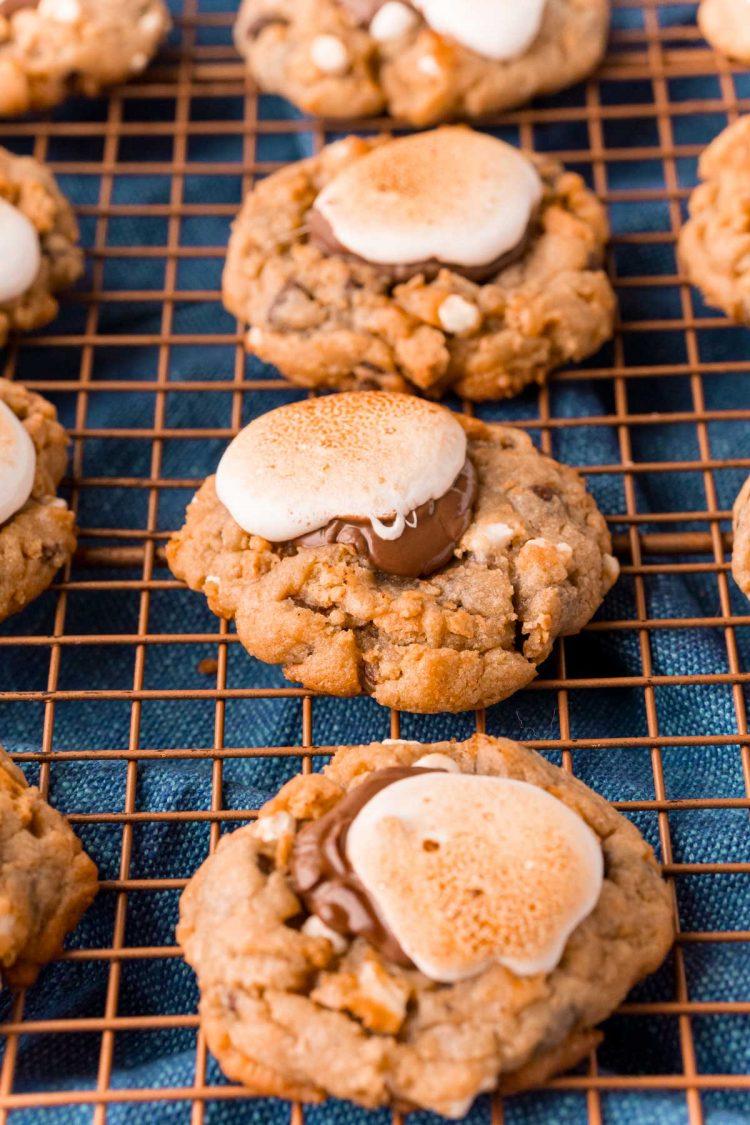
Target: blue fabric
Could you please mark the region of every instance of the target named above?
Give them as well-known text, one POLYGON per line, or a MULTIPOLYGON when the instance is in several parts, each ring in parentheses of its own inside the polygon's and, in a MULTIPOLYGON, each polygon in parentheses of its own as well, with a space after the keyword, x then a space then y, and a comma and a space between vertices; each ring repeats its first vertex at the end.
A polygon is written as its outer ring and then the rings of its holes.
MULTIPOLYGON (((216 214, 181 218, 173 330, 187 341, 163 353, 139 337, 161 331, 165 257, 106 257, 102 278, 105 290, 154 290, 155 296, 100 304, 97 331, 114 339, 92 350, 86 428, 149 429, 154 423, 158 397, 138 385, 156 379, 161 361, 175 390, 164 398, 164 424, 169 430, 230 428, 232 394, 184 391, 193 380, 226 381, 235 375, 234 323, 216 300, 190 294, 218 288, 223 255, 202 256, 201 247, 223 247, 242 189, 242 135, 190 129, 183 202, 216 204, 216 214), (103 380, 122 380, 133 390, 115 393, 97 389, 103 380), (200 174, 205 161, 236 165, 236 171, 200 174), (201 344, 201 336, 225 334, 224 343, 201 344)), ((83 589, 73 586, 67 596, 65 632, 84 641, 60 648, 57 688, 86 696, 59 701, 46 714, 53 727, 49 797, 63 812, 98 814, 124 811, 127 764, 102 755, 83 762, 55 757, 63 751, 123 751, 135 723, 141 749, 213 748, 218 714, 215 701, 146 699, 138 716, 129 701, 107 700, 106 692, 132 686, 139 655, 134 644, 86 645, 86 634, 136 634, 142 599, 137 589, 83 589)), ((615 241, 611 255, 619 278, 675 276, 674 254, 668 197, 633 201, 628 191, 669 188, 669 168, 660 160, 651 81, 609 78, 599 85, 603 107, 632 102, 632 116, 605 118, 602 127, 614 235, 648 231, 648 242, 615 241), (654 146, 654 159, 627 159, 633 146, 654 146)), ((675 800, 744 796, 735 699, 729 683, 655 688, 659 734, 679 739, 698 733, 729 740, 701 747, 670 745, 661 755, 666 793, 675 800)), ((225 747, 259 748, 256 756, 228 758, 223 768, 223 809, 255 809, 300 767, 298 757, 274 756, 267 748, 300 744, 303 703, 291 697, 227 700, 222 734, 225 747)), ((654 366, 654 378, 627 378, 623 389, 632 414, 693 410, 690 373, 659 377, 658 367, 688 362, 682 329, 638 329, 637 322, 674 320, 682 315, 679 289, 668 280, 661 285, 620 287, 624 361, 632 367, 654 366)), ((111 1085, 123 1089, 189 1085, 194 1081, 195 1031, 186 1029, 117 1032, 111 1085)), ((601 1074, 680 1076, 683 1066, 677 1015, 648 1018, 623 1015, 610 1020, 598 1060, 601 1074)), ((95 1088, 101 1036, 95 1032, 21 1037, 13 1092, 95 1088)), ((64 168, 59 180, 76 205, 91 205, 99 199, 102 138, 80 135, 75 124, 106 120, 107 101, 73 101, 53 114, 47 157, 64 168), (77 162, 93 162, 94 169, 75 174, 77 162)), ((746 809, 689 807, 668 816, 674 863, 729 862, 749 859, 746 809)), ((131 878, 188 877, 207 853, 209 823, 142 820, 133 827, 131 878)), ((117 1005, 119 1016, 195 1012, 197 994, 192 974, 178 958, 124 961, 117 1005)), ((750 930, 750 877, 745 874, 690 875, 675 879, 682 930, 750 930)), ((103 1015, 110 966, 94 960, 52 965, 27 995, 27 1019, 103 1015)), ((199 757, 139 762, 134 796, 136 812, 210 809, 212 761, 199 757)), ((156 530, 176 528, 196 482, 213 469, 224 443, 219 437, 173 437, 162 442, 156 530)), ((568 700, 571 735, 583 739, 648 735, 644 690, 624 685, 610 690, 570 689, 568 700)), ((750 998, 750 950, 746 944, 710 943, 684 946, 686 988, 691 1001, 736 1001, 750 998)), ((747 354, 747 331, 699 324, 695 339, 700 357, 716 366, 697 380, 710 412, 750 407, 750 376, 722 369, 747 354)), ((638 801, 656 796, 652 756, 646 744, 634 749, 578 749, 572 754, 576 774, 610 798, 638 801)), ((649 642, 654 675, 728 672, 727 642, 722 628, 654 629, 649 642)), ((140 136, 137 129, 119 142, 112 203, 168 204, 171 182, 161 166, 128 176, 122 162, 170 162, 177 142, 172 134, 140 136)), ((690 1021, 697 1069, 702 1075, 750 1073, 750 1033, 743 1016, 704 1014, 690 1021)), ((135 537, 91 540, 138 546, 152 497, 147 487, 89 485, 79 492, 79 522, 87 529, 130 528, 135 537)), ((633 631, 592 631, 565 644, 568 676, 630 676, 643 672, 640 635, 633 631)), ((712 617, 720 612, 718 582, 713 573, 653 573, 644 580, 650 618, 712 617)), ((320 700, 313 702, 313 740, 322 746, 388 736, 389 714, 369 700, 320 700)), ((150 644, 145 659, 144 688, 204 690, 216 684, 199 663, 218 654, 215 643, 150 644)), ((614 382, 586 373, 612 364, 616 352, 608 346, 572 380, 553 380, 548 391, 551 416, 575 418, 616 414, 614 382)), ((561 736, 557 692, 532 689, 488 711, 488 731, 534 742, 561 736)), ((706 481, 701 471, 636 473, 634 480, 639 513, 702 512, 707 508, 706 481)), ((28 340, 18 354, 17 377, 61 381, 51 396, 67 426, 76 427, 76 393, 63 384, 81 372, 81 351, 75 341, 51 351, 28 340)), ((664 1089, 603 1091, 600 1111, 610 1125, 688 1121, 685 1093, 664 1089)), ((543 104, 572 110, 564 124, 552 115, 532 128, 537 148, 564 152, 592 183, 583 87, 543 104)), ((148 439, 87 437, 81 468, 86 479, 150 477, 152 449, 148 439)), ((202 597, 173 588, 153 589, 148 608, 149 635, 216 633, 216 624, 202 597)), ((125 941, 128 946, 172 944, 178 893, 169 889, 129 894, 125 941)), ((621 454, 615 425, 600 424, 550 430, 553 455, 572 464, 618 466, 621 454)), ((278 98, 261 99, 258 162, 292 160, 313 151, 314 132, 284 129, 296 113, 278 98)), ((699 459, 697 428, 689 421, 630 428, 635 463, 699 459)), ((508 1125, 586 1122, 586 1094, 579 1090, 525 1095, 506 1105, 508 1125)), ((681 189, 695 181, 695 152, 727 122, 718 112, 673 114, 674 173, 681 189)), ((49 647, 1 647, 3 690, 44 693, 50 682, 49 647)), ((16 753, 39 750, 45 715, 43 700, 4 701, 0 695, 0 738, 16 753)), ((168 219, 146 212, 108 220, 107 247, 167 246, 168 219)), ((123 828, 116 822, 83 822, 78 830, 106 879, 118 878, 123 828)), ((207 1105, 207 1120, 281 1125, 290 1111, 280 1102, 215 1101, 207 1105)), ((116 895, 103 891, 69 944, 81 948, 108 947, 112 940, 116 895)), ((188 106, 192 122, 243 119, 243 101, 210 80, 188 106)), ((188 1120, 189 1101, 112 1104, 108 1112, 114 1125, 188 1120)), ((235 641, 228 646, 227 686, 283 687, 281 672, 250 660, 235 641)), ((750 1118, 750 1092, 711 1090, 701 1095, 705 1118, 714 1125, 735 1125, 750 1118)), ((713 419, 705 425, 712 458, 748 458, 747 423, 713 419)), ((472 733, 472 714, 402 718, 402 734, 425 740, 472 733)), ((3 637, 51 633, 58 598, 52 591, 2 628, 3 637)), ((162 90, 153 102, 125 97, 124 122, 174 121, 178 103, 162 90)), ((627 510, 621 472, 590 474, 589 484, 605 513, 627 510)), ((515 400, 479 408, 487 419, 537 420, 540 396, 532 389, 515 400)), ((15 1111, 16 1124, 88 1122, 91 1106, 15 1111)), ((625 576, 608 599, 598 620, 631 620, 636 610, 633 579, 625 576)), ((717 77, 670 80, 669 93, 676 102, 722 96, 717 77)), ((356 1125, 368 1115, 333 1101, 306 1114, 311 1125, 356 1125)), ((634 992, 639 1001, 676 997, 672 961, 634 992)), ((748 468, 712 470, 720 507, 728 510, 748 468)), ((73 298, 47 333, 82 333, 88 306, 73 298)), ((299 393, 269 389, 244 395, 245 420, 299 393)), ((73 582, 139 580, 141 570, 77 570, 73 582)), ((692 25, 694 4, 657 8, 662 27, 692 25)), ((229 21, 197 29, 201 47, 229 44, 229 21)), ((33 123, 0 136, 15 152, 32 151, 33 123)), ((644 29, 644 12, 624 6, 614 14, 617 29, 644 29)), ((750 669, 750 636, 746 624, 733 630, 742 669, 750 669)), ((660 851, 656 812, 639 812, 632 817, 660 851)), ((678 525, 647 524, 643 530, 707 529, 704 519, 687 517, 678 525)), ((483 1098, 471 1113, 471 1123, 489 1122, 489 1102, 483 1098)), ((275 379, 273 372, 248 359, 247 377, 275 379)), ((204 0, 202 13, 227 13, 229 0, 204 0)), ((750 74, 733 77, 737 98, 750 94, 750 74)), ((748 616, 748 605, 730 583, 734 612, 748 616)), ((86 244, 93 244, 96 220, 89 214, 82 222, 86 244)), ((692 294, 697 317, 716 316, 692 294)), ((207 1081, 224 1082, 212 1060, 207 1081)), ((559 674, 553 657, 542 675, 559 674)))

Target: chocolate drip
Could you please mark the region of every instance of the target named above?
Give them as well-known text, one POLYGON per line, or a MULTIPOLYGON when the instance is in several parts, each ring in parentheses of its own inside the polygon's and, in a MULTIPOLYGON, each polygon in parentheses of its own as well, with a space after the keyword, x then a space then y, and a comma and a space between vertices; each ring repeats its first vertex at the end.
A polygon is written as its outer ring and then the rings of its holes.
POLYGON ((351 868, 346 852, 346 839, 350 826, 361 809, 380 791, 393 783, 409 777, 437 771, 413 767, 389 767, 376 772, 350 792, 328 813, 307 825, 297 834, 291 860, 291 878, 295 890, 310 912, 316 915, 334 931, 343 935, 363 937, 388 959, 405 967, 415 967, 378 913, 377 908, 351 868))
POLYGON ((428 575, 449 562, 457 544, 470 524, 478 487, 476 470, 468 459, 451 487, 443 496, 419 506, 408 515, 403 533, 395 540, 381 539, 367 518, 342 516, 332 520, 322 528, 305 534, 290 541, 295 547, 315 547, 338 542, 352 545, 358 553, 369 558, 374 566, 385 573, 412 578, 428 575))
POLYGON ((314 205, 308 215, 310 242, 326 254, 339 256, 351 261, 371 266, 394 283, 404 282, 421 273, 428 281, 433 280, 442 269, 447 269, 477 283, 489 280, 526 253, 530 241, 531 222, 517 245, 503 254, 484 264, 473 266, 431 259, 410 263, 381 263, 371 262, 351 251, 338 240, 329 222, 314 205))

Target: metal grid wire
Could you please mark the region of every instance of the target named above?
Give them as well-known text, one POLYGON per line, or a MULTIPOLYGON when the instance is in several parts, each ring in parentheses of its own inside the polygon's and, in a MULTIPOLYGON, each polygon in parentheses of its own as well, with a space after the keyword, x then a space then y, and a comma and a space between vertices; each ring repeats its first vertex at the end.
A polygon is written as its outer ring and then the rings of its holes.
MULTIPOLYGON (((623 568, 619 599, 611 600, 579 639, 561 642, 531 689, 491 712, 432 721, 389 715, 371 703, 315 699, 268 668, 248 687, 248 661, 231 631, 169 576, 163 546, 186 501, 244 419, 300 393, 243 354, 241 328, 220 309, 219 280, 229 222, 253 179, 318 148, 344 128, 297 117, 278 99, 257 97, 231 45, 232 4, 185 0, 170 45, 144 78, 97 102, 76 101, 42 121, 3 124, 2 143, 48 161, 77 205, 90 258, 86 283, 66 298, 57 323, 7 349, 3 373, 54 399, 72 436, 69 494, 82 528, 79 553, 48 595, 0 632, 0 736, 72 821, 94 855, 109 848, 115 861, 104 865, 99 921, 26 996, 20 995, 4 1010, 0 1115, 22 1120, 25 1110, 66 1108, 66 1120, 104 1120, 126 1106, 183 1120, 226 1115, 242 1096, 209 1060, 192 1003, 175 1011, 169 990, 146 1003, 131 984, 136 974, 166 982, 180 955, 169 938, 150 943, 149 913, 158 912, 170 934, 179 891, 191 872, 160 868, 158 847, 141 863, 141 831, 195 832, 195 864, 257 806, 236 783, 243 768, 262 763, 257 801, 332 745, 356 736, 466 736, 473 727, 519 736, 599 786, 615 761, 646 772, 646 785, 607 793, 654 838, 673 889, 679 935, 665 990, 631 997, 612 1022, 612 1035, 632 1044, 634 1057, 648 1037, 674 1037, 676 1063, 670 1072, 614 1071, 593 1054, 585 1068, 547 1083, 544 1120, 560 1120, 571 1097, 585 1121, 630 1120, 619 1113, 644 1092, 674 1096, 691 1125, 711 1116, 712 1096, 723 1091, 747 1112, 750 1078, 745 1070, 701 1058, 705 1022, 734 1035, 750 1004, 733 971, 750 944, 750 918, 718 923, 708 903, 748 883, 750 862, 721 858, 725 816, 745 820, 750 806, 750 757, 742 647, 750 613, 728 577, 730 501, 749 469, 750 371, 746 334, 704 306, 676 272, 674 246, 702 145, 750 105, 749 78, 707 49, 692 22, 693 5, 617 0, 610 53, 598 76, 576 90, 503 117, 496 127, 580 170, 610 207, 614 230, 608 265, 620 297, 621 319, 614 343, 581 370, 564 370, 541 390, 489 410, 530 430, 545 450, 578 463, 607 513, 623 568), (128 1082, 116 1081, 120 1045, 135 1035, 168 1054, 170 1042, 192 1053, 192 1081, 153 1080, 134 1067, 128 1082), (207 797, 165 806, 156 791, 183 765, 205 766, 207 797), (34 1060, 35 1040, 52 1037, 63 1062, 74 1048, 85 1061, 54 1076, 34 1060), (711 846, 693 857, 681 847, 683 818, 710 815, 711 846), (706 667, 685 663, 676 674, 663 652, 699 651, 707 630, 720 657, 706 667), (717 953, 716 988, 693 987, 692 957, 706 948, 717 953), (670 786, 670 765, 689 751, 701 763, 692 786, 670 786), (82 1015, 64 1002, 93 979, 97 1001, 82 1015), (283 708, 282 745, 261 744, 273 708, 283 708), (689 584, 694 613, 672 612, 672 584, 689 584), (80 780, 100 769, 100 798, 79 804, 80 780), (625 645, 640 671, 623 674, 613 656, 625 645), (706 719, 682 730, 680 700, 706 719), (669 489, 670 503, 653 509, 651 487, 669 489), (685 928, 681 906, 690 898, 698 923, 685 928), (61 1002, 43 1005, 52 972, 61 1002)), ((523 1111, 495 1101, 492 1121, 524 1120, 523 1111)))

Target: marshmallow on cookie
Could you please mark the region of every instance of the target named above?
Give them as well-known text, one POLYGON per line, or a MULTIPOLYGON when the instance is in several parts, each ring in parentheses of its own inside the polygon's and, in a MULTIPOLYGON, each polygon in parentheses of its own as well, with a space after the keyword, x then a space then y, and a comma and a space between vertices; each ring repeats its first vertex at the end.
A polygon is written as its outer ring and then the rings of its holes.
POLYGON ((337 934, 365 937, 392 961, 417 969, 435 982, 450 983, 473 977, 495 962, 521 977, 551 972, 559 962, 569 935, 598 903, 603 881, 603 855, 598 837, 571 807, 538 786, 505 777, 462 774, 447 769, 434 754, 410 767, 387 768, 371 774, 326 815, 302 829, 295 842, 291 869, 295 886, 314 916, 337 934))
POLYGON ((0 400, 0 525, 13 516, 24 506, 31 494, 36 470, 36 455, 33 443, 27 431, 13 412, 4 402, 0 400))
POLYGON ((457 125, 400 138, 374 149, 336 175, 317 197, 309 218, 312 242, 327 253, 341 254, 376 266, 395 280, 404 280, 419 273, 429 277, 446 267, 473 280, 486 280, 524 252, 530 223, 542 195, 542 182, 532 163, 519 150, 490 136, 457 125))
MULTIPOLYGON (((387 42, 398 38, 412 31, 420 15, 428 28, 485 58, 502 61, 518 57, 528 49, 538 35, 544 14, 546 0, 527 0, 522 5, 516 0, 472 0, 468 3, 457 4, 454 0, 410 0, 409 4, 396 0, 378 0, 368 6, 369 32, 378 41, 387 42)), ((343 0, 346 7, 356 15, 360 0, 343 0)))
POLYGON ((470 522, 477 489, 476 473, 468 457, 465 429, 446 408, 410 396, 374 391, 306 400, 279 408, 252 421, 230 444, 219 465, 216 478, 216 494, 241 528, 272 543, 303 547, 338 542, 349 543, 382 571, 405 576, 426 575, 448 562, 470 522))
POLYGON ((6 200, 0 197, 0 305, 16 300, 29 290, 39 273, 41 262, 41 251, 38 233, 29 219, 16 207, 6 200))

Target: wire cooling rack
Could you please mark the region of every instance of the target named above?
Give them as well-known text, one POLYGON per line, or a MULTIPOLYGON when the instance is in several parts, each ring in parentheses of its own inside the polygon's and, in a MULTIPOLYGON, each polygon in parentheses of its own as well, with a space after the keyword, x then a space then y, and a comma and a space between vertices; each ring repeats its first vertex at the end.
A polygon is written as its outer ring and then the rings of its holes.
MULTIPOLYGON (((89 261, 87 278, 46 332, 11 344, 2 371, 54 400, 73 440, 69 493, 83 531, 75 561, 46 596, 0 630, 0 738, 72 823, 101 867, 102 892, 63 956, 28 993, 1 1001, 0 1113, 17 1121, 257 1120, 302 1122, 302 1108, 245 1101, 209 1057, 197 1024, 195 983, 173 943, 179 889, 224 832, 239 825, 297 769, 320 763, 330 745, 400 734, 425 739, 466 735, 476 728, 524 739, 599 789, 635 820, 657 848, 672 886, 679 934, 673 958, 609 1020, 605 1045, 577 1072, 506 1104, 483 1098, 471 1115, 476 1121, 740 1121, 750 1117, 750 864, 748 856, 750 609, 729 579, 729 508, 750 466, 750 362, 747 333, 705 307, 677 273, 674 245, 702 146, 750 104, 750 76, 707 50, 694 24, 694 4, 616 2, 610 55, 594 80, 492 124, 502 135, 553 153, 581 172, 608 204, 614 231, 608 262, 620 299, 621 319, 614 342, 580 369, 562 371, 544 389, 478 411, 526 427, 543 448, 581 468, 611 525, 624 577, 583 635, 560 643, 531 689, 485 713, 428 717, 390 715, 370 701, 314 698, 247 657, 228 628, 173 580, 162 559, 165 540, 229 437, 250 417, 301 393, 243 354, 242 329, 220 307, 219 284, 229 223, 252 180, 316 149, 346 128, 304 119, 278 98, 257 98, 230 43, 230 0, 184 0, 169 47, 143 79, 95 102, 75 100, 45 119, 2 125, 2 144, 49 162, 79 210, 89 261)), ((303 1111, 311 1122, 341 1118, 341 1106, 303 1111)), ((384 120, 346 127, 386 129, 384 120)))

